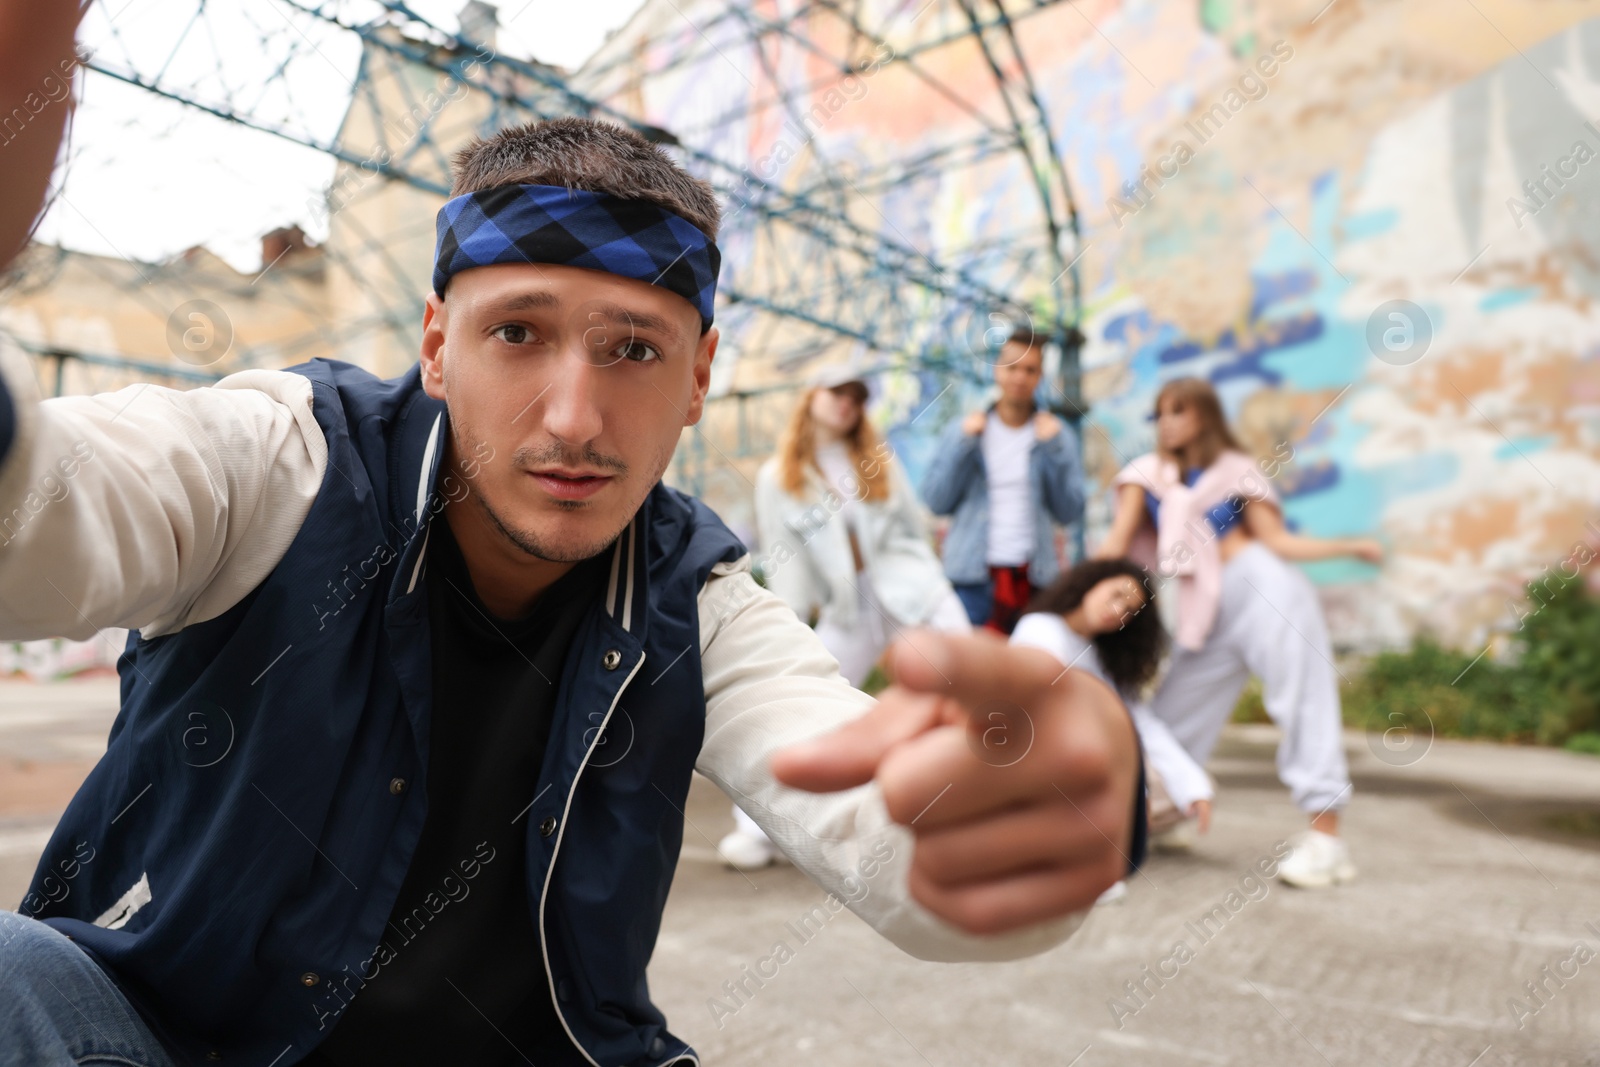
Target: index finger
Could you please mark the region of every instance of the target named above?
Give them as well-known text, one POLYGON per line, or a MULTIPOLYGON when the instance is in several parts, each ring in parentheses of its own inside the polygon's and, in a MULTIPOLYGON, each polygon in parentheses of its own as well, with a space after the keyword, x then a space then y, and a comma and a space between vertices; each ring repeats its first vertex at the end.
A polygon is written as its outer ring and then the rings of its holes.
POLYGON ((998 636, 980 632, 969 635, 940 633, 928 630, 913 630, 891 648, 891 662, 896 683, 907 689, 950 697, 969 709, 991 701, 1005 701, 1020 705, 1061 678, 1065 671, 1058 659, 1037 648, 1010 645, 998 636))

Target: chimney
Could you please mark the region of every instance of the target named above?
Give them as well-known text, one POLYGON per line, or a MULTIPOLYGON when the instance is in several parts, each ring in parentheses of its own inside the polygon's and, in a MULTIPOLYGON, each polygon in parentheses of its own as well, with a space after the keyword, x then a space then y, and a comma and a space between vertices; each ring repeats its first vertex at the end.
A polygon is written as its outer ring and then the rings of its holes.
POLYGON ((307 251, 309 247, 306 236, 297 224, 268 231, 261 239, 261 267, 263 271, 281 260, 291 259, 300 253, 307 251))
POLYGON ((479 0, 469 0, 458 14, 459 36, 466 41, 493 49, 496 45, 496 36, 498 24, 498 11, 495 5, 479 0))

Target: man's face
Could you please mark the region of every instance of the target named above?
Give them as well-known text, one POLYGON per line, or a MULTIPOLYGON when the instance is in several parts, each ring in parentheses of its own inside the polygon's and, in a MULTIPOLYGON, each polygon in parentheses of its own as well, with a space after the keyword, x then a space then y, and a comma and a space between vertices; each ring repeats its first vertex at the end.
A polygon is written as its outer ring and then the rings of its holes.
POLYGON ((596 555, 620 533, 666 469, 683 427, 700 421, 717 339, 715 328, 701 336, 699 315, 686 299, 661 287, 607 273, 569 266, 504 264, 466 270, 450 279, 446 299, 428 295, 421 355, 425 392, 448 405, 454 455, 476 466, 470 498, 511 546, 541 559, 572 563, 596 555))
POLYGON ((1001 357, 994 370, 995 381, 1004 396, 1010 400, 1019 403, 1030 402, 1039 383, 1042 370, 1042 353, 1038 347, 1026 347, 1020 343, 1008 341, 1002 348, 1001 357))

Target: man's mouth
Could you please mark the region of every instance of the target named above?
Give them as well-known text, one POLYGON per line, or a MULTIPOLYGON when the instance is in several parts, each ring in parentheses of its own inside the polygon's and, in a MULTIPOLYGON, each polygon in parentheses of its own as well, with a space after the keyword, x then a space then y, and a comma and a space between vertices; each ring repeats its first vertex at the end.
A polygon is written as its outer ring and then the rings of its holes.
POLYGON ((553 469, 537 470, 528 474, 549 494, 560 499, 584 499, 598 492, 612 480, 611 476, 592 471, 553 469))

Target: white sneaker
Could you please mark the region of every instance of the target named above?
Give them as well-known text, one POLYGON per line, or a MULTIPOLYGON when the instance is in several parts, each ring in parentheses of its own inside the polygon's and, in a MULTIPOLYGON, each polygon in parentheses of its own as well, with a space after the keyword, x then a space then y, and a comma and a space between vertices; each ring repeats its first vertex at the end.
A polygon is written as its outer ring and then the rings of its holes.
POLYGON ((1102 893, 1095 902, 1095 906, 1106 905, 1120 902, 1129 894, 1125 879, 1115 883, 1102 893))
POLYGON ((773 863, 778 857, 778 850, 766 838, 757 838, 738 829, 723 837, 717 847, 718 854, 728 866, 738 870, 753 870, 763 868, 773 863))
POLYGON ((1342 838, 1313 830, 1307 830, 1296 836, 1291 853, 1279 864, 1278 877, 1287 884, 1302 888, 1322 888, 1353 881, 1357 872, 1351 860, 1348 847, 1342 838))
POLYGON ((1151 835, 1150 844, 1154 851, 1166 853, 1186 853, 1192 851, 1197 841, 1198 833, 1196 819, 1186 818, 1169 828, 1151 835))

